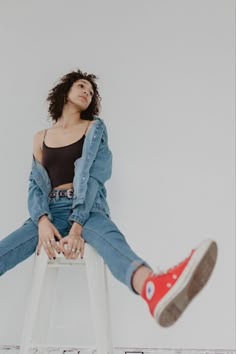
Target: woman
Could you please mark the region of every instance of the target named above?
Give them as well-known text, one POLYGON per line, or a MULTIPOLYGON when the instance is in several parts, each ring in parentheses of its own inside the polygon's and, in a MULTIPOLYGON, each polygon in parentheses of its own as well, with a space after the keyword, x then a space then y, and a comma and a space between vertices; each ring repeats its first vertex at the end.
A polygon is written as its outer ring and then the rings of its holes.
POLYGON ((101 98, 95 80, 97 76, 77 70, 69 73, 61 78, 54 88, 49 92, 47 99, 49 103, 49 114, 54 123, 51 128, 37 132, 34 137, 32 168, 29 179, 28 206, 30 217, 16 230, 0 241, 0 276, 30 256, 36 251, 40 254, 42 246, 50 259, 56 258, 56 254, 62 251, 67 259, 75 259, 84 256, 84 242, 91 244, 102 257, 113 275, 130 289, 135 294, 139 294, 147 303, 152 315, 160 325, 166 327, 173 324, 196 294, 201 290, 208 280, 216 262, 217 248, 215 241, 206 240, 190 253, 188 257, 177 265, 162 273, 155 274, 149 264, 137 255, 129 246, 124 236, 111 219, 109 207, 106 200, 107 193, 104 184, 111 177, 112 169, 112 154, 108 146, 107 130, 104 121, 97 116, 99 112, 101 98))

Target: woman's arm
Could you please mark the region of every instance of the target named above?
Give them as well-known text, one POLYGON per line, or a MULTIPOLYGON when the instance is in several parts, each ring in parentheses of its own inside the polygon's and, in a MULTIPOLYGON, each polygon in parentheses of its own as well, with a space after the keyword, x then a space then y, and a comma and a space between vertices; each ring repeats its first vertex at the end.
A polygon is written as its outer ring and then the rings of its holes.
MULTIPOLYGON (((28 197, 28 208, 32 221, 37 225, 38 225, 39 219, 44 215, 46 215, 51 222, 52 220, 52 216, 49 209, 48 200, 47 196, 45 196, 41 190, 36 182, 32 172, 31 170, 29 178, 28 197)), ((42 153, 41 144, 43 136, 43 131, 39 131, 34 135, 33 140, 33 153, 36 159, 41 163, 42 163, 42 153)))
MULTIPOLYGON (((108 143, 107 130, 104 124, 104 129, 96 156, 90 168, 88 181, 85 199, 82 203, 75 204, 73 208, 72 213, 69 218, 69 221, 78 223, 82 225, 86 222, 89 216, 90 212, 92 208, 98 192, 103 186, 104 183, 111 177, 112 171, 112 153, 109 148, 108 143)), ((78 228, 80 227, 75 224, 71 225, 78 228)))
POLYGON ((40 131, 35 133, 34 137, 33 138, 33 153, 37 161, 38 160, 42 165, 42 160, 43 156, 42 145, 44 129, 40 131))

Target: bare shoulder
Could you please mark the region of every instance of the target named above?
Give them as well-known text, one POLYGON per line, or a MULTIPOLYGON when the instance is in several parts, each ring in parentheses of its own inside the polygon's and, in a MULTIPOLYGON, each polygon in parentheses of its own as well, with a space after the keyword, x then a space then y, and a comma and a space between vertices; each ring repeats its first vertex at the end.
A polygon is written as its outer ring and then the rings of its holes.
MULTIPOLYGON (((34 135, 33 140, 34 144, 39 145, 41 148, 42 149, 43 138, 44 138, 45 133, 46 129, 42 129, 44 130, 37 131, 34 135)), ((49 129, 51 128, 47 128, 47 130, 49 129)))
POLYGON ((33 139, 33 153, 35 157, 38 161, 42 163, 42 148, 43 138, 45 133, 45 129, 38 131, 34 134, 33 139))
POLYGON ((45 129, 35 132, 34 137, 35 139, 39 138, 44 135, 45 131, 45 129))

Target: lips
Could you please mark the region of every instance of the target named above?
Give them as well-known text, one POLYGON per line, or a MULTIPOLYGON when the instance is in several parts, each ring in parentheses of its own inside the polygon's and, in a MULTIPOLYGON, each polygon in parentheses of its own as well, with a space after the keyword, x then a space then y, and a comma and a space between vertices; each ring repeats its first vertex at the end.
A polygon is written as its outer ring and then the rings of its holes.
POLYGON ((84 99, 86 102, 87 100, 87 98, 83 96, 78 96, 84 99))

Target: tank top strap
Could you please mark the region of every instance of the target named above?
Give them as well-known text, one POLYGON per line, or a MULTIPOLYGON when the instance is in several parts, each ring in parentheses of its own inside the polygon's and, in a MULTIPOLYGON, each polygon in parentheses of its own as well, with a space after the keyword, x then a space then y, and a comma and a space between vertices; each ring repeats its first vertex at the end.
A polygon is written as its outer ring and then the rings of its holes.
MULTIPOLYGON (((47 131, 47 129, 45 129, 43 141, 43 143, 45 142, 45 138, 47 131)), ((44 144, 42 144, 42 145, 43 145, 44 144)), ((43 146, 42 147, 43 149, 43 146)))
POLYGON ((87 125, 87 127, 84 134, 85 136, 87 132, 87 130, 89 126, 90 120, 87 125))
POLYGON ((47 129, 45 129, 44 137, 43 141, 45 141, 45 137, 47 132, 47 129))

